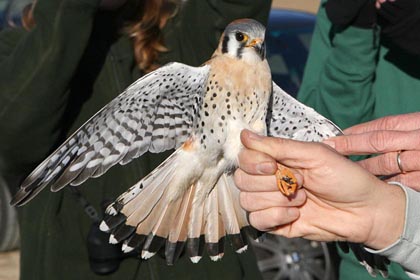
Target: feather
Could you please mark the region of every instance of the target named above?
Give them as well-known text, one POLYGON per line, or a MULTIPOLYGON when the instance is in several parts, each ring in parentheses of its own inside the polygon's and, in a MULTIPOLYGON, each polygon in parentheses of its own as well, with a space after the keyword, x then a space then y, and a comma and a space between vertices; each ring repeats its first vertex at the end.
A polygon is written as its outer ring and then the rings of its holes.
POLYGON ((282 90, 278 85, 273 82, 273 90, 266 119, 268 136, 281 137, 295 139, 302 141, 321 141, 329 137, 334 136, 341 135, 342 133, 341 129, 329 120, 318 113, 313 109, 301 103, 282 90))
MULTIPOLYGON (((204 226, 203 222, 204 216, 204 206, 202 202, 197 199, 198 195, 195 195, 192 202, 192 206, 189 224, 188 225, 187 251, 190 258, 193 263, 196 263, 201 259, 203 252, 204 235, 203 237, 204 230, 204 226)), ((198 189, 202 188, 200 180, 195 187, 198 189)))
POLYGON ((142 248, 146 237, 145 235, 141 235, 133 234, 131 237, 123 242, 122 249, 123 252, 128 253, 134 250, 134 249, 138 249, 142 248))
POLYGON ((89 178, 99 176, 118 163, 126 164, 147 151, 158 152, 175 148, 186 140, 191 133, 192 125, 201 107, 210 66, 193 67, 179 63, 170 63, 144 76, 135 82, 91 118, 28 176, 22 184, 20 189, 12 201, 13 205, 22 205, 26 203, 44 188, 51 185, 54 191, 58 191, 68 184, 75 185, 80 185, 89 178), (175 141, 167 141, 162 139, 175 132, 175 141), (179 107, 177 103, 185 105, 179 107), (188 84, 188 87, 182 86, 188 84))
POLYGON ((187 240, 187 235, 189 219, 191 211, 193 198, 196 189, 195 185, 192 185, 187 192, 186 191, 182 200, 181 205, 179 209, 175 218, 171 224, 171 229, 170 227, 168 239, 166 243, 165 256, 167 263, 172 265, 178 259, 182 252, 184 247, 187 240))
POLYGON ((174 201, 167 202, 167 199, 162 199, 160 203, 165 205, 162 211, 160 211, 160 216, 157 220, 155 225, 152 231, 146 240, 144 245, 143 250, 150 254, 154 254, 165 244, 169 234, 171 223, 173 222, 176 215, 180 207, 182 199, 179 198, 174 201))
POLYGON ((136 227, 130 226, 125 224, 121 224, 114 230, 113 230, 111 235, 110 236, 110 243, 112 244, 116 244, 131 237, 135 232, 136 231, 136 227))
MULTIPOLYGON (((242 250, 246 247, 247 243, 243 238, 241 234, 241 226, 238 220, 237 214, 234 207, 235 199, 239 202, 239 197, 233 198, 231 194, 231 188, 228 184, 232 183, 228 181, 228 174, 223 174, 217 183, 216 186, 218 190, 218 196, 220 211, 225 229, 234 248, 237 252, 242 250)), ((246 213, 242 209, 241 212, 246 213)))
POLYGON ((115 229, 118 226, 126 221, 126 216, 120 213, 119 213, 115 215, 106 215, 100 225, 100 229, 103 231, 108 232, 111 230, 115 229))
POLYGON ((223 223, 219 215, 218 198, 218 191, 217 187, 214 187, 207 197, 205 201, 205 212, 204 216, 205 224, 205 240, 207 247, 207 251, 210 257, 214 262, 222 258, 224 253, 224 241, 225 231, 223 223))

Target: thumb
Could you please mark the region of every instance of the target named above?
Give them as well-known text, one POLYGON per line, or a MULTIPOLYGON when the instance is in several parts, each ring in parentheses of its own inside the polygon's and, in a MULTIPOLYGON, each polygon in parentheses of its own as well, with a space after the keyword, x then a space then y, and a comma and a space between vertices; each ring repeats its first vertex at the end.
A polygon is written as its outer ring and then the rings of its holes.
MULTIPOLYGON (((241 133, 241 140, 244 146, 249 149, 258 151, 267 154, 279 162, 284 162, 282 161, 288 160, 305 159, 311 156, 308 152, 313 143, 306 143, 289 139, 262 136, 254 133, 248 130, 243 130, 241 133)), ((287 164, 286 162, 283 163, 287 164)))

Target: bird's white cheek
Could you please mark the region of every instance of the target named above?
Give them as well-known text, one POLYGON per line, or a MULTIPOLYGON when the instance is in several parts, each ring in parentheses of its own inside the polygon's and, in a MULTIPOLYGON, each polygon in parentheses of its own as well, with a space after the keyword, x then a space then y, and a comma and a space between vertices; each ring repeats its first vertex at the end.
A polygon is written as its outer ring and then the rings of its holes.
POLYGON ((261 62, 261 59, 253 49, 248 47, 249 48, 244 48, 243 54, 242 55, 242 59, 247 62, 253 65, 255 65, 261 62))

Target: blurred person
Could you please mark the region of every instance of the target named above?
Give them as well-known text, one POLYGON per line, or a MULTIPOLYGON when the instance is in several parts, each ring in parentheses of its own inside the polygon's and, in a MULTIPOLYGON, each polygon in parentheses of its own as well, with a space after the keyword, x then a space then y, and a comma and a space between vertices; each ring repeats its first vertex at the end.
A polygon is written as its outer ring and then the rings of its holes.
MULTIPOLYGON (((420 237, 419 211, 420 193, 395 181, 387 183, 379 179, 367 170, 322 143, 310 143, 278 138, 260 136, 245 130, 240 137, 245 147, 239 157, 240 167, 235 174, 235 181, 241 192, 240 196, 242 207, 249 212, 249 221, 257 229, 290 238, 301 237, 318 241, 345 241, 364 244, 369 252, 382 255, 401 264, 411 278, 420 279, 420 269, 418 262, 420 255, 418 244, 420 237), (279 191, 276 180, 277 163, 281 163, 291 169, 301 188, 291 197, 286 197, 279 191)), ((328 141, 348 153, 376 153, 375 148, 382 144, 374 141, 372 135, 380 131, 384 133, 393 133, 393 127, 382 127, 380 121, 359 125, 355 130, 366 130, 364 134, 335 137, 328 141), (372 140, 371 148, 365 144, 367 140, 372 140)), ((418 143, 411 142, 410 134, 418 136, 418 130, 413 130, 401 122, 414 116, 402 116, 394 120, 400 122, 403 134, 396 136, 385 143, 383 152, 410 147, 411 151, 418 149, 418 143)), ((420 171, 418 167, 409 169, 408 173, 420 171)), ((388 173, 391 167, 385 167, 380 173, 388 173)), ((406 172, 398 169, 391 172, 400 174, 406 172)), ((418 113, 413 117, 419 119, 418 113)))
MULTIPOLYGON (((323 0, 319 9, 316 24, 303 79, 297 98, 334 122, 341 128, 347 128, 353 125, 385 116, 419 111, 420 97, 420 70, 418 66, 420 62, 419 52, 420 48, 420 1, 416 0, 377 1, 369 0, 346 1, 342 0, 323 0)), ((339 253, 343 259, 340 266, 340 279, 371 279, 369 275, 352 254, 339 253)), ((390 264, 390 278, 409 279, 398 265, 390 264)))
MULTIPOLYGON (((35 5, 28 6, 24 11, 23 28, 6 29, 0 35, 0 126, 2 133, 0 140, 0 171, 6 178, 10 188, 16 189, 25 176, 86 120, 138 78, 164 64, 171 61, 177 61, 196 66, 208 59, 216 47, 221 34, 227 24, 237 18, 250 17, 266 23, 271 1, 190 0, 186 1, 157 0, 38 0, 35 5)), ((181 257, 174 266, 167 266, 163 258, 156 256, 146 261, 135 258, 124 258, 115 272, 106 276, 98 276, 91 271, 98 265, 115 265, 115 259, 106 259, 107 250, 85 241, 97 228, 92 220, 97 219, 106 200, 112 201, 129 186, 148 173, 168 156, 163 154, 146 154, 124 167, 116 166, 105 175, 61 193, 42 192, 38 198, 19 210, 21 233, 21 279, 184 279, 260 279, 255 257, 250 251, 239 256, 227 245, 222 261, 213 262, 207 257, 194 265, 187 256, 181 257), (97 252, 95 265, 89 266, 90 251, 94 247, 97 252), (95 209, 98 215, 90 217, 84 212, 84 208, 95 209)), ((123 256, 112 256, 118 260, 123 256)))

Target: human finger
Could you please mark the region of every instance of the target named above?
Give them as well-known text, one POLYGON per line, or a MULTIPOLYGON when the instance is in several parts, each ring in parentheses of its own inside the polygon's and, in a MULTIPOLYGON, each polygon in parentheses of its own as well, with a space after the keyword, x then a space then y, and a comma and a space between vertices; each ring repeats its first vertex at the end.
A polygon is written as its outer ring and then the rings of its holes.
POLYGON ((416 171, 414 172, 410 172, 403 174, 401 173, 386 180, 388 182, 394 181, 399 182, 404 185, 413 189, 417 191, 420 191, 420 171, 416 171))
POLYGON ((406 150, 408 151, 395 152, 391 152, 383 154, 363 160, 359 161, 358 164, 365 168, 370 172, 375 175, 389 175, 401 173, 405 172, 420 171, 420 161, 418 160, 420 157, 420 150, 406 150))
POLYGON ((248 173, 248 174, 263 175, 270 175, 274 174, 277 170, 277 165, 275 160, 267 154, 245 148, 243 148, 240 153, 238 158, 239 160, 239 168, 248 173))
POLYGON ((380 130, 378 131, 372 131, 359 134, 348 135, 333 137, 326 140, 324 142, 332 147, 341 154, 348 155, 363 155, 389 152, 403 150, 411 150, 416 148, 420 148, 420 130, 410 131, 394 131, 380 130))
POLYGON ((307 161, 314 161, 314 155, 322 151, 319 149, 325 149, 325 147, 321 147, 319 143, 309 142, 303 142, 289 139, 273 137, 267 137, 259 135, 247 130, 243 130, 241 133, 241 141, 246 148, 256 150, 263 153, 268 154, 277 161, 289 167, 304 168, 307 161))
POLYGON ((276 183, 276 179, 274 175, 266 176, 261 176, 251 175, 247 173, 241 169, 237 169, 234 174, 234 181, 236 185, 241 191, 250 192, 267 192, 278 191, 276 183))
POLYGON ((261 231, 269 231, 278 226, 288 224, 296 220, 299 216, 299 212, 298 208, 294 207, 273 207, 264 210, 258 211, 250 212, 248 218, 251 225, 255 228, 261 231))
POLYGON ((300 206, 305 202, 306 198, 305 192, 301 190, 296 192, 295 196, 291 198, 283 195, 278 191, 270 192, 240 192, 240 203, 242 208, 249 212, 258 211, 274 207, 296 207, 300 206))
POLYGON ((348 135, 349 134, 358 134, 367 132, 371 131, 384 130, 396 130, 403 131, 419 129, 420 127, 420 112, 411 113, 405 114, 400 115, 388 116, 371 121, 356 125, 351 127, 344 130, 344 134, 348 135))
MULTIPOLYGON (((276 176, 272 175, 255 175, 249 174, 241 169, 237 169, 234 174, 234 181, 236 185, 241 191, 250 192, 269 192, 276 191, 280 192, 276 176)), ((297 186, 298 188, 302 186, 303 179, 302 175, 295 170, 289 169, 293 174, 296 180, 297 186)))

